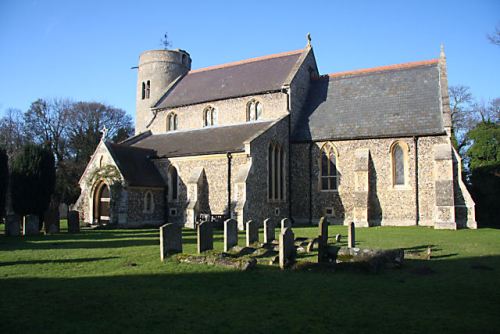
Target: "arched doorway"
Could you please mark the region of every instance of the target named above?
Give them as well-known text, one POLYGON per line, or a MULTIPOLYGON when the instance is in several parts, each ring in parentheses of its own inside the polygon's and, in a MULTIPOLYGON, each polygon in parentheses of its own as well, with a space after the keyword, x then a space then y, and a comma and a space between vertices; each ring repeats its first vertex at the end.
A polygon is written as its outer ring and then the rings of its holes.
POLYGON ((110 220, 110 192, 109 188, 107 184, 102 181, 96 188, 94 195, 94 211, 93 209, 94 224, 98 224, 100 225, 104 224, 108 224, 110 220))

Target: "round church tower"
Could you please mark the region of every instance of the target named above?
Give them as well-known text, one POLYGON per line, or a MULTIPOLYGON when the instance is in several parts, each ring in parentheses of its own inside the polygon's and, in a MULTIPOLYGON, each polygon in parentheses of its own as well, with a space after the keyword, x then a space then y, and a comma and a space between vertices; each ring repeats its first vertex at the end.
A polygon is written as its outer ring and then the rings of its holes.
POLYGON ((178 50, 152 50, 143 52, 139 58, 136 103, 136 121, 135 134, 148 130, 145 128, 153 116, 150 109, 163 95, 170 84, 180 76, 186 74, 191 68, 191 60, 190 55, 186 51, 177 49, 178 50))

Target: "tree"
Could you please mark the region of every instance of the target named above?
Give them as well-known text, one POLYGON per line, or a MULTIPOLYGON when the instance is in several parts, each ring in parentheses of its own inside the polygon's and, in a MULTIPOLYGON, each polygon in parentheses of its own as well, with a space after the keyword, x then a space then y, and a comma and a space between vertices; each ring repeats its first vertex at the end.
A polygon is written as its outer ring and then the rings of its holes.
POLYGON ((7 191, 8 181, 9 177, 8 164, 8 157, 6 151, 0 148, 0 218, 4 216, 5 210, 5 202, 7 191))
POLYGON ((490 34, 487 35, 487 37, 491 43, 495 45, 500 46, 500 24, 498 25, 497 25, 494 32, 490 34))
POLYGON ((500 214, 500 207, 497 202, 500 197, 500 124, 497 122, 485 121, 479 123, 468 135, 473 143, 466 152, 469 159, 469 164, 472 186, 471 193, 476 203, 477 218, 483 224, 498 222, 498 217, 500 214))
POLYGON ((24 123, 26 131, 34 141, 36 143, 45 145, 50 147, 56 158, 57 162, 64 160, 67 141, 66 130, 71 121, 70 116, 70 110, 72 103, 67 99, 61 99, 58 98, 49 100, 39 99, 32 103, 30 107, 24 114, 24 123))
POLYGON ((20 153, 15 156, 12 162, 11 173, 11 196, 13 208, 16 213, 20 215, 35 214, 42 218, 45 211, 49 206, 55 185, 55 165, 54 156, 49 148, 33 144, 26 144, 20 153))
POLYGON ((453 127, 452 140, 457 151, 463 153, 463 148, 467 145, 468 141, 467 133, 473 128, 476 123, 475 117, 472 106, 473 102, 473 97, 468 86, 457 85, 455 86, 450 86, 449 91, 451 116, 453 127))
POLYGON ((0 119, 0 144, 6 151, 9 156, 12 156, 14 152, 17 152, 29 139, 25 134, 22 113, 19 109, 8 109, 5 116, 0 119))

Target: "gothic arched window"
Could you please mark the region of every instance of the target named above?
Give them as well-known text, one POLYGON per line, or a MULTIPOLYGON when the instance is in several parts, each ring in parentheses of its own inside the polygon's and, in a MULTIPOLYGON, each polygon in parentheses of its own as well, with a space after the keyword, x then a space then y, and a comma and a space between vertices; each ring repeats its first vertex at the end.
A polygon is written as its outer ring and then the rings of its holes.
POLYGON ((170 201, 174 201, 178 199, 178 174, 177 170, 174 166, 170 166, 169 170, 168 171, 168 197, 170 201))
POLYGON ((167 131, 173 131, 177 130, 178 126, 178 122, 177 115, 174 113, 170 113, 167 117, 167 131))
POLYGON ((263 109, 262 105, 263 104, 258 101, 254 100, 251 100, 247 105, 247 121, 254 121, 258 120, 262 118, 262 113, 263 109))
POLYGON ((320 189, 324 191, 328 191, 337 190, 338 186, 337 156, 336 150, 333 145, 327 143, 322 147, 320 154, 320 189))
POLYGON ((218 121, 218 113, 216 108, 209 106, 204 110, 203 117, 204 118, 203 122, 204 127, 213 126, 217 125, 218 121))
POLYGON ((268 196, 269 200, 281 201, 285 199, 285 184, 286 180, 285 175, 285 157, 286 155, 283 148, 279 144, 271 143, 269 147, 268 154, 268 196))
POLYGON ((144 197, 144 212, 147 213, 152 213, 154 210, 154 199, 153 195, 151 191, 147 191, 144 197))
POLYGON ((407 185, 408 181, 408 162, 407 164, 408 156, 408 147, 406 143, 402 142, 395 142, 391 147, 392 172, 392 180, 394 186, 403 186, 407 185))

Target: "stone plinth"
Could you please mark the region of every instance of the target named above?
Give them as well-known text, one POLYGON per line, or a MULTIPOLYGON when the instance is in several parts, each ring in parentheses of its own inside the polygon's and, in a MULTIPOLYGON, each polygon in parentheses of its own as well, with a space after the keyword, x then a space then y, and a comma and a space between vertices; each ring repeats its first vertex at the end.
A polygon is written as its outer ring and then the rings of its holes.
POLYGON ((229 220, 224 221, 224 252, 226 252, 230 250, 230 249, 238 244, 238 225, 236 220, 232 219, 227 219, 229 220))
POLYGON ((68 224, 68 232, 71 233, 79 233, 80 231, 80 225, 79 216, 79 212, 74 210, 68 212, 68 216, 67 220, 68 224))
POLYGON ((5 219, 5 235, 8 236, 20 236, 21 232, 21 217, 15 214, 10 214, 12 215, 7 215, 5 219))
POLYGON ((258 222, 254 221, 251 220, 246 223, 246 246, 248 247, 252 244, 259 241, 259 239, 258 222))
POLYGON ((201 253, 208 250, 212 250, 213 248, 213 230, 212 223, 210 222, 203 222, 197 226, 197 249, 198 253, 201 253))
POLYGON ((292 263, 295 257, 296 250, 294 244, 294 234, 291 229, 292 228, 288 227, 280 232, 279 241, 279 264, 281 269, 284 269, 292 263))
POLYGON ((176 253, 182 253, 182 230, 181 226, 174 224, 170 223, 164 225, 160 227, 160 253, 161 261, 163 261, 168 255, 176 253))
POLYGON ((275 226, 273 221, 269 218, 268 218, 266 219, 265 219, 263 224, 264 232, 264 243, 271 243, 274 239, 275 241, 275 226))

